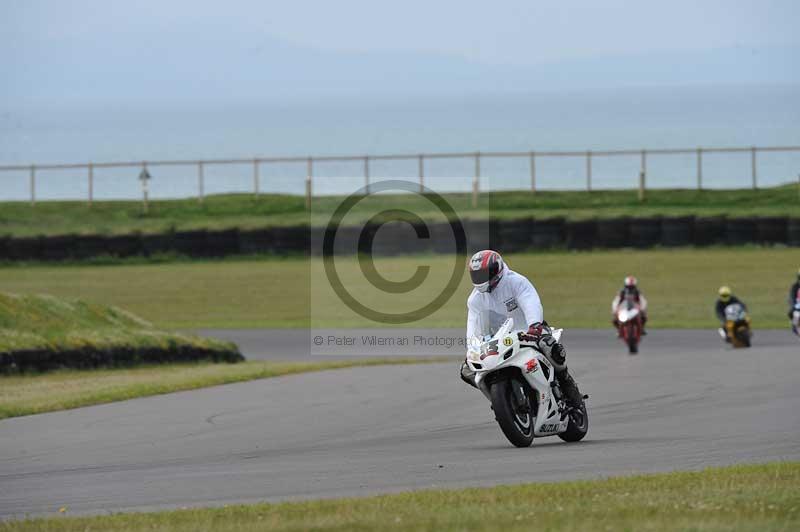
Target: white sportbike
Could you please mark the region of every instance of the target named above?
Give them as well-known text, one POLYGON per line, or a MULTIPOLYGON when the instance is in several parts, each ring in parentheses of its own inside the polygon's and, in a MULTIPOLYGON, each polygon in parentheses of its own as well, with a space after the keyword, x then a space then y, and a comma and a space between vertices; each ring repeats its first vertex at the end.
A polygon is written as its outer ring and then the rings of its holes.
MULTIPOLYGON (((566 404, 555 376, 555 369, 546 356, 533 345, 520 341, 520 335, 526 331, 513 331, 513 319, 508 318, 494 335, 469 339, 466 361, 468 368, 475 372, 475 384, 491 403, 497 421, 501 429, 510 442, 517 447, 529 447, 535 437, 558 436, 564 441, 575 442, 583 439, 588 430, 588 416, 583 399, 579 407, 572 407, 566 404)), ((554 329, 553 334, 556 341, 560 340, 563 329, 554 329)))

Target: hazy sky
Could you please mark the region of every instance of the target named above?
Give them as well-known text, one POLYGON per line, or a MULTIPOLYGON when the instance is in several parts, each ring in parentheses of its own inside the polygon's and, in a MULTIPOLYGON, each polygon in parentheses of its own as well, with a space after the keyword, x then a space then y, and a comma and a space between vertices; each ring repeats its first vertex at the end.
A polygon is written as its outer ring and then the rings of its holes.
POLYGON ((0 108, 66 104, 70 102, 174 102, 282 101, 294 98, 328 99, 342 96, 356 98, 456 93, 607 88, 674 85, 799 83, 800 77, 800 0, 677 0, 663 1, 581 0, 542 1, 406 0, 399 2, 348 0, 327 1, 85 0, 0 0, 0 108))
POLYGON ((211 35, 218 39, 248 40, 257 46, 258 36, 272 36, 298 45, 333 51, 398 51, 448 54, 492 64, 535 64, 556 62, 563 59, 657 51, 705 50, 735 46, 756 47, 799 44, 800 2, 793 0, 674 0, 667 1, 579 0, 544 1, 405 0, 399 3, 368 0, 311 1, 305 0, 280 1, 230 0, 225 2, 198 0, 6 0, 0 3, 0 47, 41 45, 54 47, 68 40, 95 38, 99 46, 113 46, 113 40, 131 38, 168 43, 211 35))

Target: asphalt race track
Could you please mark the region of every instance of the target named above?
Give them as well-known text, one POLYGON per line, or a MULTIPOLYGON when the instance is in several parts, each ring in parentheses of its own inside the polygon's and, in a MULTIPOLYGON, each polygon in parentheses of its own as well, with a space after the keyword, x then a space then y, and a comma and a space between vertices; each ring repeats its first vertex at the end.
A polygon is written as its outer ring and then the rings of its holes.
MULTIPOLYGON (((645 339, 640 356, 629 356, 608 331, 577 331, 565 337, 570 364, 584 393, 589 393, 590 431, 585 441, 569 445, 556 438, 538 439, 530 449, 514 449, 502 435, 483 396, 457 379, 458 358, 449 363, 347 369, 283 377, 0 421, 0 518, 54 513, 64 505, 69 513, 98 513, 285 499, 353 496, 413 489, 547 481, 685 469, 744 462, 800 459, 800 342, 787 331, 757 332, 752 350, 730 350, 710 331, 654 331, 645 339)), ((282 336, 275 332, 238 331, 246 355, 267 357, 280 351, 259 348, 259 338, 282 336)))

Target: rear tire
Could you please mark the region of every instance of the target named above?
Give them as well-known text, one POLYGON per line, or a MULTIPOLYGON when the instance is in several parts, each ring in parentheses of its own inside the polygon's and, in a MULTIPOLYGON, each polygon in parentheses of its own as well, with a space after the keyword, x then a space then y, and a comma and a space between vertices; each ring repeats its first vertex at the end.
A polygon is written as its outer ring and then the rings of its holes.
POLYGON ((566 431, 558 435, 564 442, 576 442, 582 440, 587 434, 589 425, 588 416, 585 405, 585 402, 581 401, 581 407, 570 413, 568 426, 566 431))
POLYGON ((492 384, 490 391, 491 401, 496 420, 507 439, 516 447, 530 447, 534 437, 534 419, 530 402, 530 397, 526 386, 516 379, 504 380, 492 384), (520 386, 528 405, 518 405, 513 386, 520 386), (523 412, 526 407, 528 412, 523 412))

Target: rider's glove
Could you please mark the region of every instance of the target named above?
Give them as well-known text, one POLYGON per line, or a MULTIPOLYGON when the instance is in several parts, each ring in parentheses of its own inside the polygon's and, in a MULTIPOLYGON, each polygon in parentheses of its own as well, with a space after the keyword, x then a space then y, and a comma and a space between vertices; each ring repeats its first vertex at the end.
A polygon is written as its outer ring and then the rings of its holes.
POLYGON ((549 328, 541 322, 537 322, 530 325, 528 331, 525 333, 520 333, 518 338, 522 341, 538 343, 541 338, 546 335, 550 334, 549 328))

